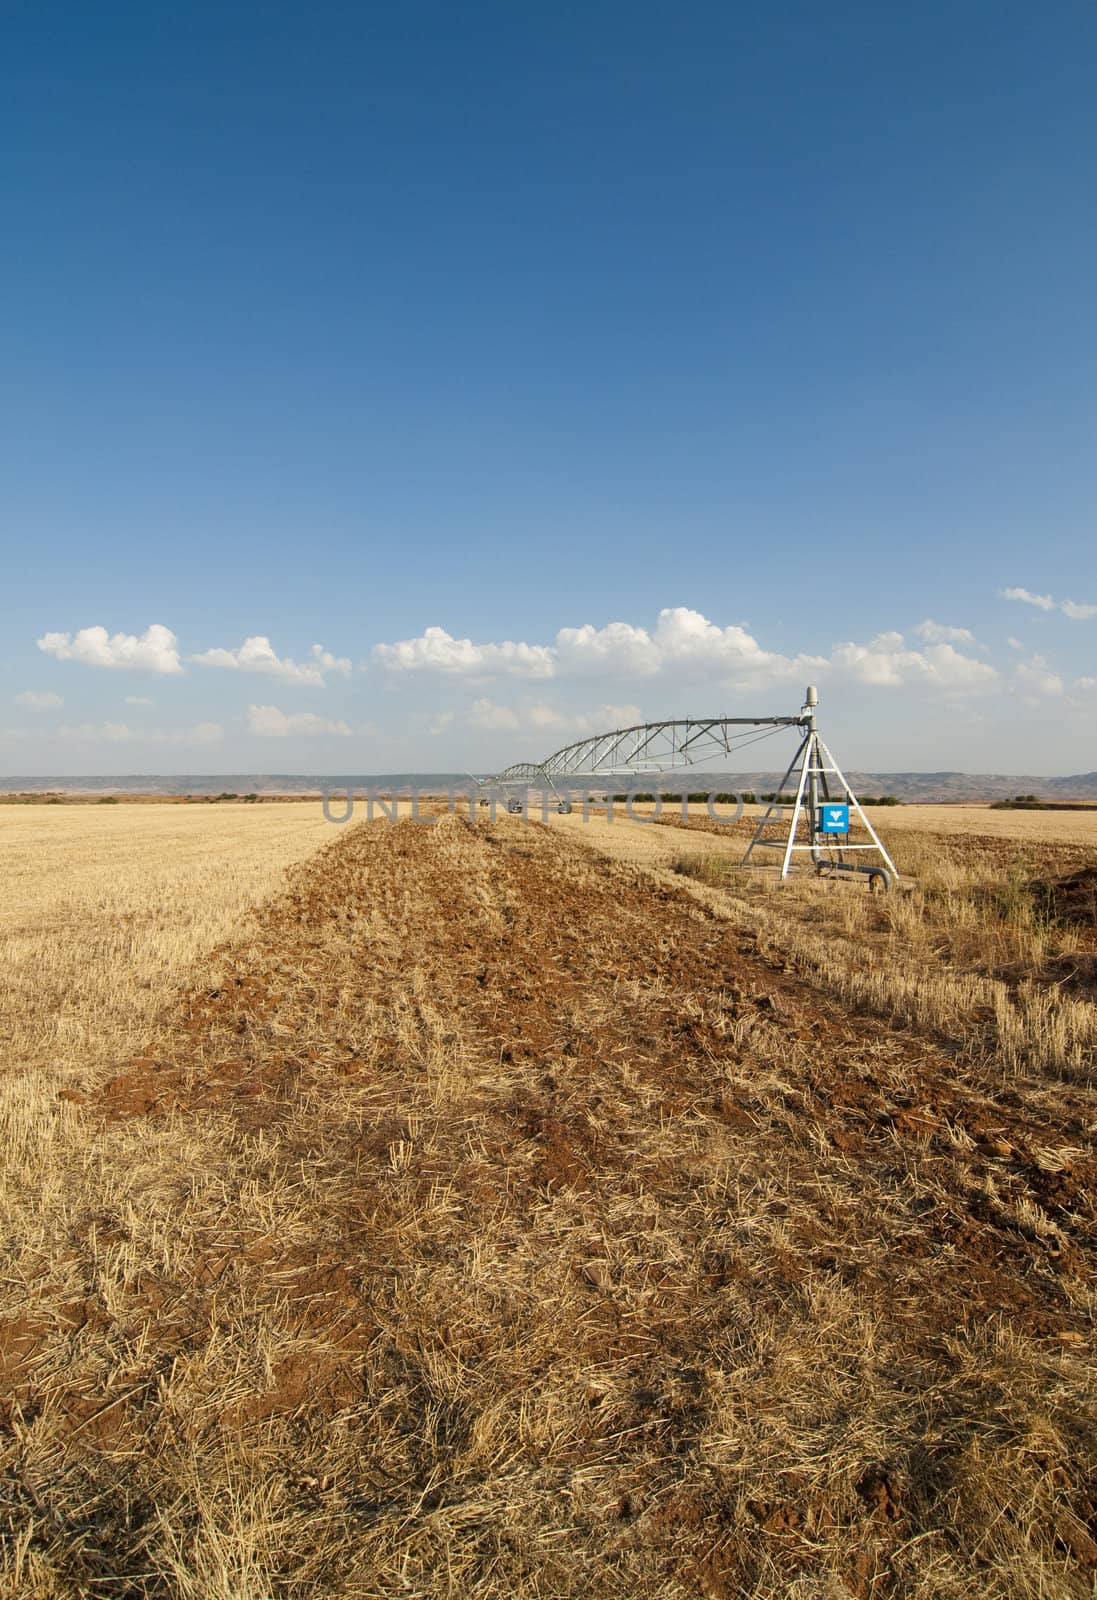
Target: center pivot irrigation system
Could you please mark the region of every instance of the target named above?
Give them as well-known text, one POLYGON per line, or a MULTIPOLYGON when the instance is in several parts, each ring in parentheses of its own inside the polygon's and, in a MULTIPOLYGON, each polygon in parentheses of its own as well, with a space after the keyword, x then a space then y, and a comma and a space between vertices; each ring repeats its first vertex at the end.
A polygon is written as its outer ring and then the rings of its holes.
MULTIPOLYGON (((818 695, 815 686, 808 686, 801 711, 797 716, 695 718, 647 723, 596 735, 564 747, 539 762, 520 762, 479 783, 481 789, 493 790, 521 786, 551 790, 563 812, 572 808, 558 785, 564 779, 569 787, 603 778, 659 774, 733 755, 788 728, 799 731, 799 743, 771 802, 766 806, 743 857, 742 865, 760 865, 765 851, 780 851, 780 877, 788 878, 796 853, 807 852, 819 873, 855 873, 867 875, 871 887, 888 887, 899 877, 895 866, 817 728, 818 695), (859 820, 868 838, 850 841, 851 815, 859 820), (795 781, 795 800, 791 807, 781 799, 795 781), (852 860, 846 858, 854 852, 863 853, 852 860)), ((512 798, 507 809, 522 810, 522 801, 512 798)))

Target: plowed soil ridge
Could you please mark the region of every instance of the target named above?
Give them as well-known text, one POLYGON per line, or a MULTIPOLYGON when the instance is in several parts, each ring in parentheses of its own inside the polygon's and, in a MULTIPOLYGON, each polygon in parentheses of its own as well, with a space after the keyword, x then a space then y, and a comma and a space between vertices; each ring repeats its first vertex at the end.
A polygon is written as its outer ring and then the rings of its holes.
POLYGON ((760 960, 750 930, 711 917, 696 903, 545 829, 452 821, 358 827, 304 866, 157 1041, 79 1108, 99 1163, 121 1163, 116 1203, 73 1214, 65 1289, 43 1282, 21 1326, 6 1330, 8 1523, 46 1594, 197 1594, 218 1548, 239 1594, 533 1596, 1089 1594, 1096 1551, 1097 1452, 1088 1346, 1097 1246, 1093 1096, 1068 1084, 975 1086, 924 1039, 848 1013, 797 977, 760 960))

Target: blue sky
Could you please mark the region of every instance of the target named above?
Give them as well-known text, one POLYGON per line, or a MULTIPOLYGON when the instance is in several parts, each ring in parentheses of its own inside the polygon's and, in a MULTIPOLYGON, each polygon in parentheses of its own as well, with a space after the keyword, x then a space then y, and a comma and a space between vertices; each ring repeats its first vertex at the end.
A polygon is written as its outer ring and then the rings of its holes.
POLYGON ((478 769, 548 750, 600 722, 670 714, 795 712, 808 676, 819 681, 824 723, 850 766, 1065 772, 1097 767, 1097 495, 1096 9, 1087 3, 946 5, 512 4, 45 4, 8 5, 0 80, 5 351, 0 378, 0 515, 6 558, 0 605, 0 773, 478 769))

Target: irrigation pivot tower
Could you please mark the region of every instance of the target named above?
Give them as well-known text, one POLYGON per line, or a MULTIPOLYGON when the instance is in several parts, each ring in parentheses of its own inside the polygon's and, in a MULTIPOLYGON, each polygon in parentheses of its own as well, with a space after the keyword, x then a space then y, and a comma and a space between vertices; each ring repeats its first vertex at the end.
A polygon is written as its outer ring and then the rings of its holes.
POLYGON ((774 798, 763 814, 743 858, 743 865, 754 864, 757 852, 780 850, 780 877, 788 878, 796 854, 807 851, 818 872, 867 873, 872 887, 880 880, 886 886, 898 876, 894 864, 817 729, 818 693, 810 685, 798 716, 688 718, 633 725, 576 741, 538 762, 519 762, 480 783, 481 788, 537 785, 563 798, 556 782, 662 773, 727 756, 787 728, 798 730, 801 739, 774 798), (868 841, 850 840, 850 812, 856 815, 868 835, 868 841), (864 860, 848 861, 847 852, 874 852, 883 866, 864 860), (796 786, 791 818, 780 798, 793 781, 796 786))
POLYGON ((782 779, 775 796, 763 814, 743 858, 743 866, 750 865, 755 851, 774 848, 781 852, 780 877, 788 878, 794 853, 807 851, 818 871, 867 873, 872 888, 879 877, 887 888, 899 875, 888 853, 817 728, 818 693, 814 685, 808 685, 798 724, 803 730, 801 741, 782 779), (786 805, 781 798, 797 773, 793 812, 784 836, 766 831, 774 826, 783 829, 786 805), (886 872, 877 865, 846 861, 846 852, 874 852, 885 864, 886 872), (855 813, 869 836, 868 841, 850 841, 850 812, 855 813), (806 840, 799 842, 800 822, 806 822, 806 840))

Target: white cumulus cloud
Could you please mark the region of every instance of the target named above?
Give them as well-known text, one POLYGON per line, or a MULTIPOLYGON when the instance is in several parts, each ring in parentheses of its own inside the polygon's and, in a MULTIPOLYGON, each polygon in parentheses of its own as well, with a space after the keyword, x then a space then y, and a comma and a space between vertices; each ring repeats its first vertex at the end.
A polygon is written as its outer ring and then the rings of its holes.
POLYGON ((1058 696, 1064 693, 1064 682, 1060 674, 1040 655, 1033 655, 1026 661, 1018 664, 1015 670, 1015 676, 1020 684, 1031 695, 1058 696))
POLYGON ((1046 612, 1057 610, 1073 621, 1087 621, 1097 616, 1097 604, 1081 603, 1068 598, 1060 601, 1050 595, 1037 594, 1023 588, 1014 587, 1000 590, 998 597, 1030 605, 1046 612))
MULTIPOLYGON (((441 628, 429 628, 418 639, 376 646, 372 659, 391 672, 465 673, 471 677, 504 674, 540 680, 651 680, 703 684, 721 695, 784 683, 806 683, 833 671, 871 685, 890 687, 917 685, 953 692, 982 689, 999 680, 996 668, 956 647, 976 644, 971 630, 927 619, 916 627, 917 643, 910 643, 897 631, 882 632, 867 642, 842 641, 827 655, 801 653, 790 655, 767 649, 741 624, 721 626, 688 607, 667 607, 659 612, 653 629, 617 620, 600 627, 589 624, 559 629, 552 644, 513 643, 483 644, 454 639, 441 628)), ((565 715, 546 702, 539 702, 516 714, 520 726, 563 727, 565 715)), ((494 717, 493 727, 503 726, 493 701, 478 702, 477 718, 494 717)), ((567 725, 582 728, 574 719, 567 725)))
POLYGON ((534 729, 557 731, 564 735, 582 736, 636 725, 642 721, 642 708, 633 704, 604 704, 587 713, 572 713, 545 702, 536 702, 527 706, 521 714, 523 722, 534 729))
MULTIPOLYGON (((906 643, 904 635, 886 631, 866 643, 843 642, 827 656, 802 653, 791 656, 767 649, 740 624, 722 627, 687 606, 663 606, 653 630, 627 622, 560 628, 551 646, 509 642, 478 645, 470 640, 456 640, 439 627, 430 627, 418 638, 407 638, 396 645, 377 645, 372 659, 391 672, 447 672, 485 678, 496 673, 529 678, 630 680, 663 677, 680 682, 708 682, 722 693, 788 682, 805 683, 832 670, 887 689, 914 683, 949 691, 977 690, 997 681, 996 668, 956 649, 958 643, 975 643, 970 630, 927 619, 918 626, 921 649, 906 643)), ((521 717, 519 723, 550 715, 543 709, 521 717)))
POLYGON ((504 641, 499 643, 474 644, 470 639, 456 639, 440 626, 430 626, 421 636, 390 644, 382 643, 375 646, 372 653, 373 660, 390 672, 429 671, 470 676, 512 675, 529 678, 550 677, 554 671, 553 653, 549 647, 504 641))
POLYGON ((250 636, 237 648, 215 647, 190 657, 197 665, 268 675, 293 683, 322 687, 329 672, 347 677, 352 669, 348 658, 338 658, 319 644, 312 645, 309 659, 298 663, 291 658, 278 656, 267 636, 250 636))
POLYGON ((1052 596, 1036 594, 1022 587, 1010 587, 999 590, 999 597, 1007 600, 1026 604, 1045 611, 1055 610, 1056 603, 1052 596))
POLYGON ((879 687, 900 687, 912 683, 919 683, 940 689, 957 691, 985 687, 998 680, 998 672, 993 666, 963 654, 948 642, 929 644, 922 650, 909 648, 901 632, 887 631, 877 635, 865 644, 847 642, 835 646, 830 659, 835 667, 860 682, 879 687))
POLYGON ((525 716, 530 726, 535 729, 555 730, 564 725, 565 715, 560 709, 550 703, 541 701, 532 703, 526 707, 525 716))
POLYGON ((590 625, 559 630, 555 648, 561 676, 581 677, 604 675, 626 677, 674 673, 680 676, 714 675, 727 682, 743 685, 797 678, 821 669, 826 664, 821 658, 805 655, 790 657, 764 649, 746 629, 738 625, 720 627, 695 610, 682 606, 661 609, 653 632, 624 623, 612 623, 599 630, 590 625))
POLYGON ((281 738, 293 736, 327 736, 350 737, 354 735, 351 727, 344 721, 328 719, 310 712, 286 713, 273 705, 249 705, 247 713, 249 731, 259 736, 281 738))
POLYGON ((55 693, 48 691, 41 692, 29 690, 16 694, 15 699, 16 703, 33 710, 44 711, 60 708, 64 703, 63 697, 55 693))
POLYGON ((223 727, 215 722, 204 722, 179 730, 135 729, 123 723, 107 721, 100 724, 86 723, 74 726, 62 726, 58 731, 57 737, 65 741, 98 743, 103 742, 121 744, 134 742, 173 745, 187 744, 210 745, 220 742, 223 737, 223 727))
POLYGON ((578 627, 565 627, 558 631, 553 649, 554 675, 577 677, 609 676, 614 677, 649 676, 658 672, 661 663, 659 649, 647 629, 622 622, 612 622, 599 629, 588 623, 578 627))
POLYGON ((131 695, 125 696, 125 703, 129 705, 145 707, 152 707, 155 703, 153 699, 147 696, 131 695))
POLYGON ((477 699, 464 719, 471 726, 486 730, 520 732, 527 737, 555 732, 561 738, 578 737, 635 725, 643 719, 640 707, 630 704, 602 704, 587 712, 573 712, 544 701, 535 701, 516 708, 500 705, 488 698, 477 699))
POLYGON ((930 619, 926 619, 914 628, 914 632, 920 638, 929 643, 946 643, 974 645, 976 641, 971 631, 967 628, 942 624, 930 619))
POLYGON ((49 632, 37 641, 38 648, 56 659, 109 669, 149 671, 160 674, 176 674, 182 671, 176 636, 171 630, 161 624, 152 624, 141 636, 119 633, 109 636, 104 626, 85 627, 72 634, 65 632, 49 632))
POLYGON ((654 631, 618 620, 597 628, 592 624, 560 628, 552 645, 508 641, 481 643, 455 638, 439 626, 428 627, 420 637, 374 646, 372 660, 392 673, 431 672, 472 676, 511 676, 529 679, 656 676, 665 671, 677 671, 680 675, 717 674, 723 681, 744 684, 800 677, 825 665, 822 658, 804 655, 790 657, 766 650, 741 626, 718 627, 699 612, 683 607, 661 609, 654 631))
POLYGON ((516 713, 510 708, 498 704, 485 697, 476 700, 466 715, 466 720, 472 727, 492 731, 516 731, 521 725, 516 713))

